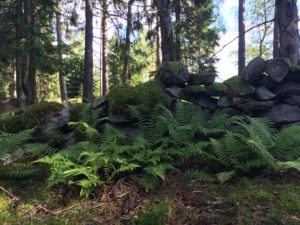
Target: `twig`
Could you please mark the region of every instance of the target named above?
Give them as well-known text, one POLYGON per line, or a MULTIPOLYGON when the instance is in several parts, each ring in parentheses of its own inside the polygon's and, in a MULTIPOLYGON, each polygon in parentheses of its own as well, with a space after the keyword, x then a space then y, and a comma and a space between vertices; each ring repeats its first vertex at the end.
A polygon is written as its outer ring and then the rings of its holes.
POLYGON ((20 199, 20 197, 14 195, 10 192, 1 186, 0 187, 0 188, 2 191, 13 199, 13 201, 19 201, 20 199))

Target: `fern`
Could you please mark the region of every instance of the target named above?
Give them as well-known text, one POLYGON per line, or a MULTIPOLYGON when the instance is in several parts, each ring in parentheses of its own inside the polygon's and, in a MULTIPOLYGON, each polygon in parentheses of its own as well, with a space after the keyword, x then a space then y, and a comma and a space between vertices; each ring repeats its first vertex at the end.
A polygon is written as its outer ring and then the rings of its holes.
POLYGON ((203 170, 189 169, 184 173, 188 178, 199 181, 210 182, 214 181, 214 178, 209 175, 208 173, 203 170))
POLYGON ((221 183, 224 183, 229 180, 235 175, 235 171, 231 171, 227 172, 223 172, 216 174, 216 175, 218 179, 221 183))

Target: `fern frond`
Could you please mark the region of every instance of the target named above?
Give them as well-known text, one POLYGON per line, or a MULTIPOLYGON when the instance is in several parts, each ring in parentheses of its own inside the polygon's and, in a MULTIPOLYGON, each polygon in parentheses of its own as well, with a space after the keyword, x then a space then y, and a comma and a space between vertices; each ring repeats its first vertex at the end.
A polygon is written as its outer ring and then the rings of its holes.
POLYGON ((210 182, 214 181, 214 178, 209 175, 208 173, 203 170, 189 169, 183 174, 189 178, 193 180, 208 182, 210 182))

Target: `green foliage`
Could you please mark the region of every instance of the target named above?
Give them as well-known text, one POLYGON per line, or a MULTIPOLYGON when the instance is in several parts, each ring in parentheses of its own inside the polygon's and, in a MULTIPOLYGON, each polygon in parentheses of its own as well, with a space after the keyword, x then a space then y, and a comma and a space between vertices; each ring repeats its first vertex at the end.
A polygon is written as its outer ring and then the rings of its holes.
POLYGON ((62 110, 63 106, 61 104, 54 102, 40 102, 42 103, 35 104, 31 106, 24 110, 24 112, 18 115, 13 115, 5 117, 7 118, 0 119, 0 131, 12 133, 16 133, 26 129, 30 129, 35 127, 39 127, 45 124, 46 117, 50 114, 58 111, 62 110))
POLYGON ((115 88, 110 91, 109 96, 109 108, 110 112, 127 116, 129 115, 130 111, 128 105, 138 106, 143 112, 150 112, 157 104, 161 104, 166 106, 170 106, 170 99, 168 95, 164 92, 160 85, 158 81, 150 81, 142 84, 140 84, 134 87, 124 86, 120 86, 115 88))
POLYGON ((238 76, 235 76, 231 78, 225 81, 224 80, 224 85, 228 88, 230 96, 237 96, 241 94, 247 95, 248 94, 252 94, 253 92, 253 90, 246 82, 242 80, 242 78, 238 76))
POLYGON ((137 225, 164 225, 171 213, 171 208, 168 203, 163 203, 153 206, 149 209, 144 210, 138 214, 137 218, 134 220, 134 224, 137 225))
POLYGON ((214 178, 207 173, 207 172, 203 170, 191 169, 187 169, 189 170, 185 171, 185 176, 186 176, 191 179, 194 180, 208 182, 214 181, 214 178))

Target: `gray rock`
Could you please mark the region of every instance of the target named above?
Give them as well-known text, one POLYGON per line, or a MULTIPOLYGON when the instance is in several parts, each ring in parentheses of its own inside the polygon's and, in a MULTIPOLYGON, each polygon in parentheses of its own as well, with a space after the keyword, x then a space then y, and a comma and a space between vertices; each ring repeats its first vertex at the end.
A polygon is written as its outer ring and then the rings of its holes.
POLYGON ((218 76, 214 73, 200 73, 198 74, 190 74, 190 79, 189 84, 194 85, 207 85, 211 84, 216 80, 214 79, 218 76))
POLYGON ((106 105, 108 105, 109 101, 107 97, 108 96, 103 96, 105 97, 101 97, 93 102, 93 109, 96 109, 106 105))
POLYGON ((247 83, 252 84, 257 80, 260 78, 265 66, 265 62, 261 57, 257 57, 251 61, 247 66, 244 71, 243 76, 242 76, 247 83))
POLYGON ((281 96, 287 96, 287 97, 295 95, 300 95, 300 83, 298 83, 291 81, 285 81, 278 85, 273 91, 276 95, 281 96))
POLYGON ((259 111, 263 111, 267 110, 272 107, 273 107, 274 103, 273 101, 251 101, 246 103, 238 105, 237 108, 248 114, 252 115, 255 112, 259 111))
POLYGON ((248 99, 239 97, 236 97, 232 98, 232 106, 236 106, 244 104, 248 102, 252 101, 252 99, 248 99))
POLYGON ((274 81, 279 82, 283 81, 286 76, 287 76, 290 66, 290 64, 288 60, 284 59, 273 59, 267 61, 266 66, 265 73, 273 79, 274 81))
POLYGON ((170 95, 173 97, 178 98, 180 98, 180 94, 182 90, 183 89, 175 86, 173 86, 169 88, 165 88, 165 91, 170 95))
POLYGON ((258 80, 255 84, 257 86, 263 86, 270 90, 273 90, 278 84, 278 83, 268 76, 264 75, 262 75, 262 78, 258 80))
POLYGON ((299 122, 300 120, 300 109, 299 107, 287 104, 282 104, 280 105, 276 105, 274 106, 270 109, 265 112, 262 113, 258 115, 261 116, 263 116, 269 118, 276 123, 290 123, 299 122))
POLYGON ((263 86, 259 86, 261 87, 257 87, 255 91, 255 99, 258 100, 266 101, 267 100, 271 100, 275 98, 277 96, 265 87, 263 86))
POLYGON ((284 102, 289 104, 299 106, 300 108, 300 96, 292 96, 284 100, 284 102))
POLYGON ((189 100, 195 104, 200 106, 206 109, 212 110, 212 111, 216 110, 217 106, 216 100, 207 96, 201 95, 196 96, 198 97, 193 97, 189 100))
POLYGON ((222 96, 226 94, 228 94, 229 91, 226 85, 222 83, 214 83, 212 84, 207 86, 206 88, 208 92, 209 95, 214 96, 222 96))
POLYGON ((291 67, 285 79, 288 80, 300 82, 300 67, 298 66, 294 66, 292 67, 291 67))
POLYGON ((132 119, 129 118, 122 115, 118 115, 111 112, 109 112, 108 115, 108 121, 111 123, 121 124, 126 123, 131 123, 133 122, 132 119))
POLYGON ((156 79, 160 81, 161 83, 167 87, 177 86, 182 87, 186 85, 190 78, 189 73, 187 67, 183 64, 179 62, 166 62, 161 65, 161 66, 156 75, 156 79))
POLYGON ((228 96, 222 96, 218 101, 217 106, 218 104, 218 107, 222 108, 226 108, 231 106, 232 104, 232 98, 228 96))

